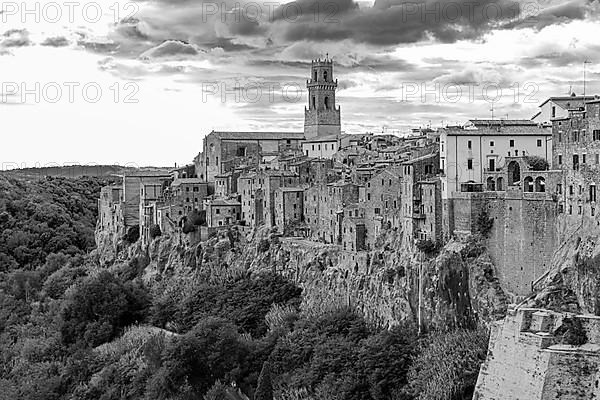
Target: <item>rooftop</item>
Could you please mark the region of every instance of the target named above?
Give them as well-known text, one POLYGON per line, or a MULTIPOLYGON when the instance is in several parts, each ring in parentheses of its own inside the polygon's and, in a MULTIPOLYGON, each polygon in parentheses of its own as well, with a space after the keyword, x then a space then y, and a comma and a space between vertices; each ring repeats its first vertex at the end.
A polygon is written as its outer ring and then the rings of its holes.
POLYGON ((213 131, 208 135, 214 135, 222 139, 229 140, 277 140, 290 139, 299 140, 304 139, 304 132, 263 132, 235 131, 237 132, 229 131, 213 131))
POLYGON ((307 139, 303 142, 308 143, 329 142, 339 141, 340 137, 339 135, 327 135, 329 136, 318 137, 307 139))
POLYGON ((171 184, 171 186, 178 186, 182 184, 206 184, 208 183, 199 178, 179 178, 174 180, 171 184))
POLYGON ((483 136, 487 135, 491 136, 506 135, 522 135, 545 136, 551 136, 552 134, 550 130, 534 123, 530 125, 511 125, 479 126, 470 129, 460 128, 446 128, 445 132, 447 136, 483 136))
POLYGON ((238 206, 242 204, 236 200, 231 199, 217 198, 218 199, 208 200, 206 205, 211 206, 238 206))

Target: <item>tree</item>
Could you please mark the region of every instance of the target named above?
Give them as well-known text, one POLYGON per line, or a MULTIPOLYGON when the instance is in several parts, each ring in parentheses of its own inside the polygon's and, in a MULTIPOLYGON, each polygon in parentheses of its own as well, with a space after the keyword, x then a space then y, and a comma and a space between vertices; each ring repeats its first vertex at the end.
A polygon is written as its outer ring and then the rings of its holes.
POLYGON ((270 367, 268 362, 264 362, 258 381, 257 387, 254 396, 254 400, 273 400, 273 389, 271 379, 270 371, 270 367))
POLYGON ((129 227, 126 234, 125 239, 128 243, 132 244, 138 241, 140 236, 139 226, 132 226, 130 227, 129 227))
POLYGON ((409 375, 410 389, 413 395, 422 400, 449 400, 470 398, 475 386, 481 364, 485 359, 487 351, 489 332, 482 328, 476 330, 458 330, 446 333, 435 332, 427 338, 426 345, 410 367, 409 375))
POLYGON ((153 239, 157 237, 162 235, 162 232, 159 225, 155 224, 153 224, 150 228, 149 234, 151 239, 153 239))
POLYGON ((74 287, 65 300, 62 312, 62 324, 60 328, 63 342, 67 344, 81 343, 88 346, 94 347, 111 340, 126 326, 142 321, 149 304, 148 294, 141 288, 132 283, 124 284, 107 271, 103 271, 96 276, 89 277, 74 287))
POLYGON ((531 169, 531 170, 536 171, 544 171, 549 169, 549 165, 548 161, 544 158, 539 156, 527 156, 526 155, 525 160, 531 169))

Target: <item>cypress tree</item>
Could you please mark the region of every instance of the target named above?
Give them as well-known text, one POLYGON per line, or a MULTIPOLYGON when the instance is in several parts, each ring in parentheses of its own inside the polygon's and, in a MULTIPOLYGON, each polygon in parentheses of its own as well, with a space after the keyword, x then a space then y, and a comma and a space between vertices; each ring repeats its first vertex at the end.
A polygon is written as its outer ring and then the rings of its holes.
POLYGON ((264 362, 258 381, 258 382, 254 397, 254 400, 273 400, 273 391, 270 371, 270 367, 268 362, 264 362))

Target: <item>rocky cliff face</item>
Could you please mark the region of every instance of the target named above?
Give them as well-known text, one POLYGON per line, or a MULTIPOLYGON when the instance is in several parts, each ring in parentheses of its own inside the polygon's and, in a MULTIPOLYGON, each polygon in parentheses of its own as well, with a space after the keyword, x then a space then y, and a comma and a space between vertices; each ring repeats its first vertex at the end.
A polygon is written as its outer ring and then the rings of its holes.
POLYGON ((137 245, 127 246, 99 232, 97 236, 99 257, 106 265, 136 261, 144 267, 144 279, 148 282, 181 277, 190 274, 209 280, 222 280, 269 271, 274 271, 286 277, 303 288, 303 310, 315 314, 334 306, 348 305, 357 309, 372 323, 382 326, 392 326, 407 318, 418 322, 420 313, 424 328, 443 328, 471 326, 477 320, 490 321, 503 317, 506 311, 507 299, 495 275, 493 266, 484 248, 475 239, 464 242, 451 242, 434 254, 424 254, 402 239, 401 232, 387 231, 379 238, 377 250, 367 253, 345 252, 338 247, 295 238, 282 238, 267 229, 261 229, 249 239, 235 230, 193 246, 186 242, 186 236, 156 238, 146 250, 137 245))
POLYGON ((595 220, 591 220, 568 225, 564 222, 558 226, 569 233, 563 235, 563 240, 560 246, 555 252, 552 259, 552 266, 545 278, 539 284, 540 291, 535 297, 528 299, 527 304, 530 306, 547 308, 551 310, 600 315, 600 230, 595 220))

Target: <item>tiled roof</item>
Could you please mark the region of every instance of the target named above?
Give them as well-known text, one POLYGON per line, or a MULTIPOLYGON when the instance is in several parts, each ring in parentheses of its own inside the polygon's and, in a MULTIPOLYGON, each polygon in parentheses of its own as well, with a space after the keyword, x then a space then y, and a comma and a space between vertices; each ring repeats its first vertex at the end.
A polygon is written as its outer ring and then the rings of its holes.
POLYGON ((208 183, 199 178, 179 178, 174 180, 171 184, 171 186, 178 186, 182 184, 195 184, 208 183))
POLYGON ((307 139, 303 142, 308 143, 330 142, 338 141, 340 136, 336 135, 327 135, 329 136, 318 137, 307 139))
POLYGON ((477 127, 482 126, 535 126, 538 124, 532 120, 520 119, 509 120, 507 119, 473 119, 468 121, 477 127))
POLYGON ((451 136, 486 136, 511 135, 552 136, 551 130, 535 125, 529 126, 509 126, 481 127, 474 129, 453 128, 445 129, 446 135, 451 136))
POLYGON ((210 200, 206 203, 211 206, 236 206, 241 205, 241 203, 235 200, 225 199, 221 198, 217 198, 217 199, 210 200))
POLYGON ((304 132, 249 132, 217 131, 213 131, 208 135, 214 135, 222 139, 231 140, 277 140, 292 139, 299 140, 304 139, 304 132))
POLYGON ((595 100, 596 96, 559 96, 555 97, 551 97, 538 106, 541 107, 548 102, 551 101, 562 108, 567 109, 582 107, 585 101, 595 100))
POLYGON ((438 153, 433 153, 426 155, 416 158, 403 162, 402 164, 408 165, 409 164, 414 164, 412 163, 423 161, 438 156, 438 153))

